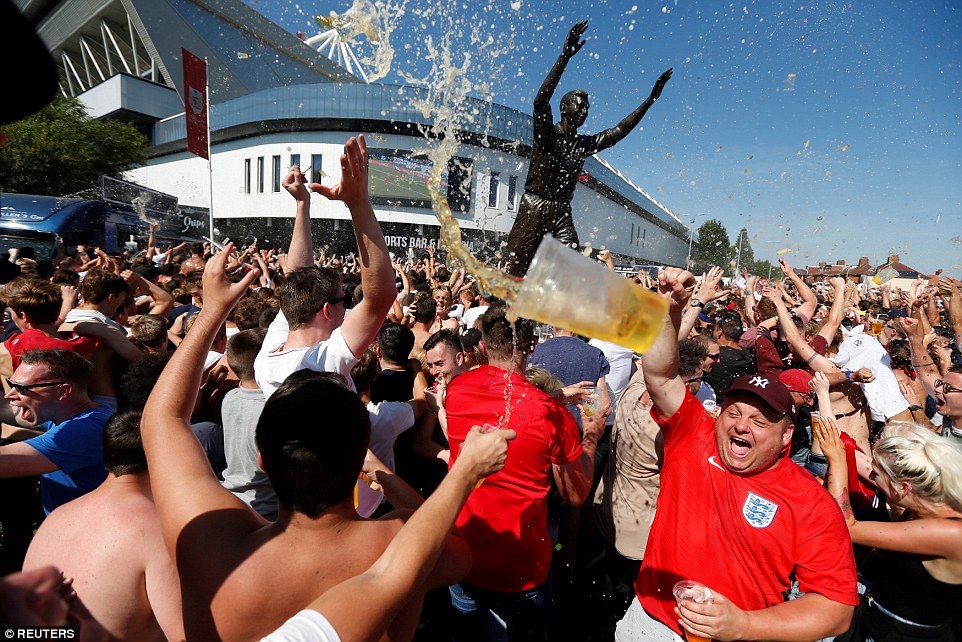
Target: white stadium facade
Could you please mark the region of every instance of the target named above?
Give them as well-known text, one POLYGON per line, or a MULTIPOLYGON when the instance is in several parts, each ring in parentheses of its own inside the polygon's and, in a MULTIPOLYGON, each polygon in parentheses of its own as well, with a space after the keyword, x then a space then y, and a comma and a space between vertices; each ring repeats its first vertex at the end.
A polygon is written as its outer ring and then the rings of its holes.
MULTIPOLYGON (((294 163, 337 177, 342 146, 350 135, 366 134, 371 158, 370 189, 377 217, 391 249, 398 255, 423 255, 423 248, 437 243, 439 229, 422 181, 428 161, 411 153, 424 145, 425 119, 410 105, 420 88, 365 82, 238 0, 13 0, 51 52, 59 70, 61 92, 81 99, 92 116, 117 118, 135 123, 150 139, 148 165, 129 172, 128 180, 175 197, 181 205, 208 208, 213 195, 214 236, 245 242, 256 237, 262 246, 286 246, 292 225, 293 201, 279 185, 285 171, 294 163), (183 100, 182 47, 208 61, 211 164, 187 151, 183 100)), ((484 100, 473 100, 485 129, 458 131, 462 144, 448 171, 448 196, 472 252, 490 259, 510 230, 523 190, 532 135, 531 116, 484 100)), ((682 221, 598 156, 589 158, 571 206, 581 242, 610 249, 620 265, 684 265, 691 236, 682 221)), ((343 253, 354 245, 350 218, 344 206, 314 195, 311 214, 315 243, 343 253)))

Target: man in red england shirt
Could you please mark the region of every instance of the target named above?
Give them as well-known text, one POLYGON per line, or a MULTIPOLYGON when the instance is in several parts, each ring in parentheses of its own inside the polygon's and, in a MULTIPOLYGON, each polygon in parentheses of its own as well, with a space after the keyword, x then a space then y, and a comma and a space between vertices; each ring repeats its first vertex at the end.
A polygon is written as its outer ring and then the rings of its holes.
POLYGON ((787 459, 796 408, 785 384, 760 374, 737 378, 726 395, 719 417, 713 420, 689 392, 678 374, 677 333, 681 316, 695 283, 691 273, 671 267, 659 275, 659 291, 670 303, 669 321, 645 357, 644 378, 654 406, 652 413, 665 435, 665 451, 658 507, 636 586, 636 598, 615 632, 617 642, 640 640, 675 640, 682 633, 718 640, 815 640, 847 631, 858 598, 853 554, 843 518, 829 494, 810 475, 787 459), (710 588, 712 599, 704 605, 685 600, 677 609, 671 588, 680 580, 694 580, 710 588), (802 596, 786 602, 794 579, 802 596))
POLYGON ((509 640, 546 640, 553 597, 549 577, 552 545, 548 530, 547 499, 553 477, 563 500, 574 506, 582 504, 591 488, 596 442, 603 432, 608 409, 589 418, 582 413, 584 432, 583 439, 570 412, 559 400, 533 386, 522 376, 534 342, 533 323, 523 319, 511 325, 502 312, 490 310, 481 317, 482 346, 489 363, 459 375, 448 384, 445 404, 451 453, 450 464, 453 469, 462 443, 472 426, 485 424, 517 431, 505 469, 487 478, 470 496, 456 523, 474 558, 472 570, 461 584, 451 587, 452 601, 462 616, 455 624, 454 640, 482 639, 489 609, 506 624, 509 640), (510 404, 510 414, 506 417, 506 399, 510 404))

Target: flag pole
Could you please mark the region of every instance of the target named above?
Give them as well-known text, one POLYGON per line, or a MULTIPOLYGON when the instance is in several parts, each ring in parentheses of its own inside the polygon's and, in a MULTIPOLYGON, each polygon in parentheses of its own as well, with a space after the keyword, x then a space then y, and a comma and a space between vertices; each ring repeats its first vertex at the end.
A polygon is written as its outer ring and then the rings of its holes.
MULTIPOLYGON (((207 155, 209 175, 209 189, 210 193, 209 208, 209 238, 215 239, 214 229, 213 204, 214 198, 212 168, 211 140, 210 117, 209 84, 208 74, 205 73, 205 106, 207 113, 206 121, 207 129, 207 155)), ((205 68, 207 64, 207 57, 205 57, 205 68)))

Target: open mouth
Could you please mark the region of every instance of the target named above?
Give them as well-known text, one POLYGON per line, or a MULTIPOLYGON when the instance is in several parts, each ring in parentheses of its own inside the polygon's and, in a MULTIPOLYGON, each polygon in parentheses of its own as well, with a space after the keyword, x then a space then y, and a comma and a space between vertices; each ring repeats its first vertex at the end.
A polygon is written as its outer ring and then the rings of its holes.
POLYGON ((20 406, 18 409, 20 419, 24 422, 28 424, 33 424, 35 420, 33 413, 26 407, 20 406))
POLYGON ((752 447, 751 443, 744 439, 734 436, 730 438, 730 452, 737 457, 742 457, 748 454, 752 447))

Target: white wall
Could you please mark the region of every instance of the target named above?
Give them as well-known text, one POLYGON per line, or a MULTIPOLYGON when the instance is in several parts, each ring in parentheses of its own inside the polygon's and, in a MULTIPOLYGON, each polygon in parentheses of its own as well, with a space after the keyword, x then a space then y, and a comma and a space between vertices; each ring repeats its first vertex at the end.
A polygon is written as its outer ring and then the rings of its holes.
MULTIPOLYGON (((297 132, 289 134, 270 134, 218 144, 213 150, 214 219, 226 218, 294 216, 294 201, 284 190, 272 192, 272 157, 280 154, 282 174, 286 172, 291 154, 301 154, 301 167, 311 164, 311 154, 322 154, 322 169, 328 176, 324 181, 334 185, 340 174, 339 158, 349 134, 342 132, 297 132), (263 157, 265 164, 264 193, 257 193, 257 157, 263 157), (244 159, 251 160, 251 193, 244 193, 244 159)), ((680 239, 587 187, 578 185, 572 204, 575 223, 582 243, 623 255, 661 264, 684 265, 688 238, 680 239)), ((521 197, 528 166, 527 158, 463 144, 456 154, 473 159, 472 212, 457 215, 461 227, 509 232, 521 197), (488 207, 488 188, 492 171, 499 173, 497 207, 488 207), (513 204, 508 202, 510 176, 517 176, 517 189, 513 204)), ((210 179, 207 160, 183 152, 151 160, 151 165, 130 171, 128 179, 148 187, 177 196, 182 204, 209 207, 210 179)), ((437 225, 437 221, 430 209, 377 206, 375 210, 379 221, 437 225)), ((372 134, 367 136, 368 147, 412 150, 424 145, 423 139, 408 136, 372 134)), ((349 219, 349 213, 342 204, 328 201, 318 194, 312 197, 312 217, 349 219)))

